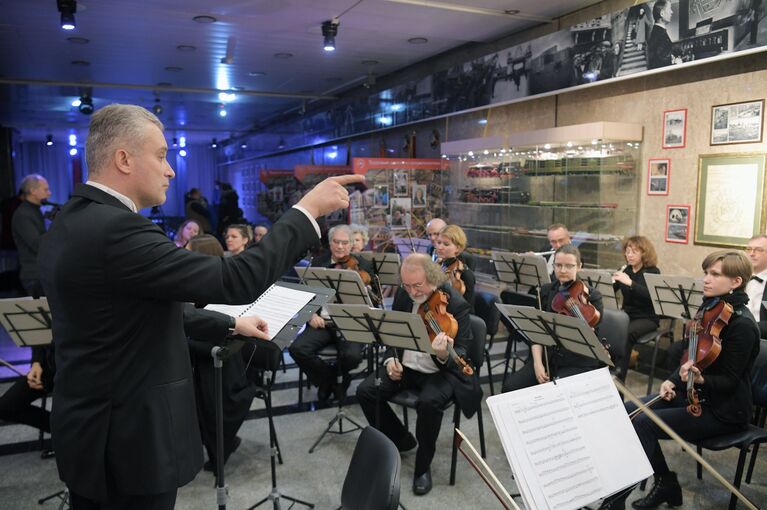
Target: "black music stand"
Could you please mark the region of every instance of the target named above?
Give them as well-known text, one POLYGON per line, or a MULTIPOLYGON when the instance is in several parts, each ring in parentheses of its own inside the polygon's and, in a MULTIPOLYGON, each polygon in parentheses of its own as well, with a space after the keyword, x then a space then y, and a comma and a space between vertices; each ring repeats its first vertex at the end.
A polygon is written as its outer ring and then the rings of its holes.
POLYGON ((540 307, 540 288, 547 283, 551 283, 551 278, 546 265, 546 261, 541 255, 529 255, 517 253, 494 251, 492 253, 492 258, 498 281, 510 287, 516 292, 520 292, 520 286, 532 288, 537 290, 540 307))
MULTIPOLYGON (((498 309, 516 329, 520 333, 531 342, 546 347, 558 347, 580 355, 595 359, 610 367, 614 366, 607 350, 587 323, 578 318, 558 314, 525 307, 495 303, 498 309)), ((556 374, 551 372, 546 355, 547 372, 555 383, 556 374)))
POLYGON ((702 281, 690 277, 674 276, 646 273, 645 279, 652 301, 656 315, 685 320, 693 319, 703 300, 703 288, 702 281))
MULTIPOLYGON (((315 297, 271 339, 282 348, 291 342, 295 335, 296 331, 301 327, 332 298, 335 292, 331 289, 325 288, 317 288, 291 283, 279 282, 275 284, 296 290, 315 293, 315 297)), ((313 504, 298 499, 284 494, 277 488, 276 469, 277 458, 282 463, 280 450, 270 415, 269 423, 270 447, 270 463, 272 487, 269 494, 247 510, 251 510, 271 500, 275 510, 280 508, 280 498, 291 502, 291 506, 298 504, 311 508, 315 508, 313 504)), ((221 497, 225 501, 228 496, 228 491, 223 482, 223 412, 221 398, 221 386, 219 386, 221 373, 220 367, 216 366, 217 416, 217 472, 222 473, 220 484, 217 478, 217 501, 219 501, 219 509, 223 510, 220 505, 221 497), (219 416, 219 407, 222 411, 219 416)), ((211 353, 213 357, 215 366, 218 347, 214 347, 211 353)), ((237 340, 256 342, 261 340, 247 340, 242 337, 236 336, 237 340)))
POLYGON ((400 283, 400 270, 401 257, 398 253, 374 252, 366 251, 358 253, 361 257, 370 262, 373 266, 374 273, 378 276, 381 285, 387 285, 398 286, 400 283))
POLYGON ((591 287, 597 290, 602 294, 604 306, 615 310, 621 310, 622 303, 619 301, 618 296, 613 286, 614 282, 612 278, 613 271, 598 269, 581 269, 578 273, 578 277, 591 287))
POLYGON ((429 249, 432 245, 431 240, 410 236, 405 237, 393 237, 393 241, 395 245, 398 254, 403 258, 412 253, 428 253, 429 249))
POLYGON ((378 390, 381 384, 379 372, 379 348, 386 347, 401 348, 430 354, 434 354, 423 320, 416 314, 398 311, 390 311, 371 308, 363 305, 332 305, 327 305, 328 312, 344 338, 348 341, 366 344, 375 346, 375 358, 374 362, 375 372, 376 402, 376 429, 380 424, 380 396, 378 390))

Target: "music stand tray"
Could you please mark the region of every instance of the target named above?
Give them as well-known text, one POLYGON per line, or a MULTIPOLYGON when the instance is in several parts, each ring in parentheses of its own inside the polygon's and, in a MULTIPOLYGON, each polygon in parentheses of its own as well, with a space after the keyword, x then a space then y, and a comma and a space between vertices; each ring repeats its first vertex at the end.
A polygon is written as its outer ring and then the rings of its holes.
POLYGON ((693 319, 703 301, 703 285, 701 280, 682 276, 674 276, 646 273, 645 278, 656 315, 685 320, 693 319))
POLYGON ((547 268, 545 259, 541 256, 537 255, 527 255, 516 253, 498 251, 492 250, 492 259, 496 272, 499 281, 519 292, 520 286, 535 288, 539 288, 546 283, 551 283, 551 279, 547 268))
POLYGON ((616 310, 621 310, 621 304, 618 299, 617 294, 613 286, 612 271, 601 269, 581 269, 578 273, 579 278, 593 288, 597 290, 602 294, 604 306, 616 310))
POLYGON ((398 286, 400 283, 400 267, 401 259, 399 254, 393 253, 364 251, 357 254, 373 264, 374 272, 378 277, 380 285, 387 285, 398 286))
POLYGON ((316 267, 297 267, 295 268, 305 285, 314 288, 327 288, 335 290, 335 299, 338 303, 347 304, 363 304, 369 306, 372 304, 366 287, 356 271, 343 269, 332 269, 316 267))

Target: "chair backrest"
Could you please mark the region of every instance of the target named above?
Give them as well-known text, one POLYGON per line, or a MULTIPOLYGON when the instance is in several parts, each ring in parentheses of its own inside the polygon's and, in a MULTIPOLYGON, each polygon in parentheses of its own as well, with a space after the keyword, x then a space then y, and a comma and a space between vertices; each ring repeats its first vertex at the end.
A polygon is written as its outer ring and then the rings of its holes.
POLYGON ((763 407, 767 407, 767 340, 763 339, 760 342, 760 350, 753 364, 751 375, 753 403, 758 406, 763 407))
POLYGON ((500 312, 495 304, 501 302, 500 298, 496 295, 485 291, 480 291, 475 294, 474 306, 476 315, 485 321, 488 336, 494 337, 498 330, 500 316, 500 312))
POLYGON ((471 326, 473 341, 467 353, 473 365, 479 370, 484 360, 484 351, 486 339, 486 328, 485 321, 476 315, 470 315, 471 326))
POLYGON ((368 426, 362 432, 357 441, 344 482, 341 498, 342 508, 346 510, 396 510, 399 504, 400 490, 400 472, 401 464, 399 451, 392 441, 375 428, 368 426))
POLYGON ((616 367, 620 370, 620 377, 625 380, 626 373, 630 357, 630 344, 628 338, 628 328, 630 320, 627 314, 623 311, 604 308, 597 332, 598 337, 605 340, 609 345, 609 351, 613 361, 621 365, 616 367))

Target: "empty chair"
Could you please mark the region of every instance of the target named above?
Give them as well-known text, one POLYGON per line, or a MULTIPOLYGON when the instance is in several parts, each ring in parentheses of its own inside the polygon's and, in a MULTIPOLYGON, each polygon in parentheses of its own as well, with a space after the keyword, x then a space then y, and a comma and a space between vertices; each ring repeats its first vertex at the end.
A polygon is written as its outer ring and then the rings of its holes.
POLYGON ((398 507, 400 494, 400 473, 401 463, 400 454, 395 444, 382 433, 373 427, 369 426, 362 431, 355 447, 344 482, 341 498, 341 510, 394 510, 398 507))

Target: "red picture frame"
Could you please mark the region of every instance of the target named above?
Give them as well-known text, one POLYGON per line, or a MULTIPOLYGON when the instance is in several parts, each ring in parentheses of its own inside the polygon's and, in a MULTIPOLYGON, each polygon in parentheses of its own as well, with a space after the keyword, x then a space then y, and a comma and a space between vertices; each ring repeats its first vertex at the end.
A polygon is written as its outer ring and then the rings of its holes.
POLYGON ((648 160, 647 181, 647 195, 653 195, 662 196, 669 195, 671 170, 671 160, 668 158, 651 158, 648 160))
POLYGON ((677 109, 673 110, 667 110, 663 112, 662 149, 677 149, 686 147, 687 109, 677 109))
POLYGON ((665 241, 669 243, 684 244, 688 244, 690 237, 690 226, 691 206, 686 204, 681 205, 677 204, 670 204, 666 206, 666 218, 665 241))

